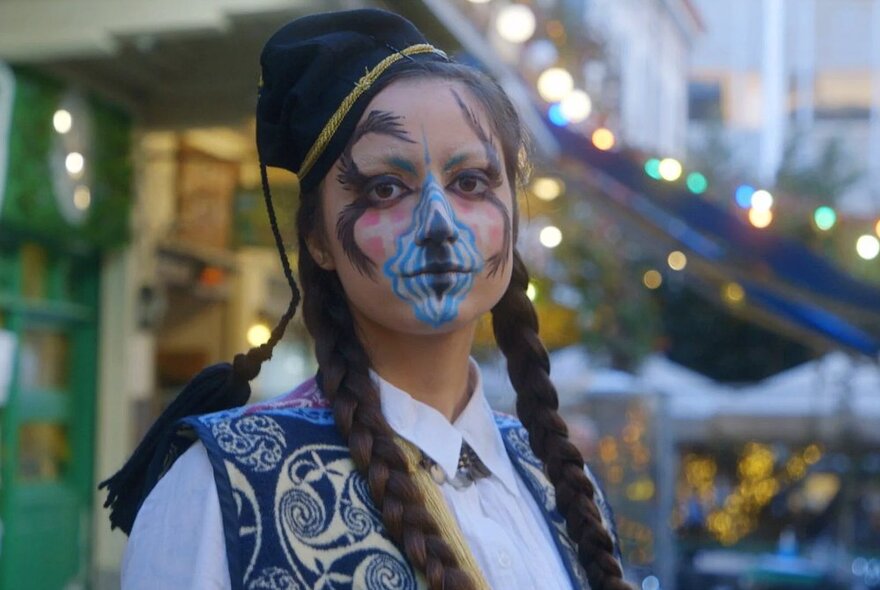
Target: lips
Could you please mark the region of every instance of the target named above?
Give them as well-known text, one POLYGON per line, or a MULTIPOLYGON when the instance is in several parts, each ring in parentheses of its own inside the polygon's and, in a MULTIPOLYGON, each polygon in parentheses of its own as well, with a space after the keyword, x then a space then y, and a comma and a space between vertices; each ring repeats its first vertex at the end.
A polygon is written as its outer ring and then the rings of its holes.
POLYGON ((469 273, 473 270, 459 265, 440 264, 432 263, 403 276, 408 278, 411 277, 428 274, 434 275, 435 274, 440 275, 454 273, 469 273))

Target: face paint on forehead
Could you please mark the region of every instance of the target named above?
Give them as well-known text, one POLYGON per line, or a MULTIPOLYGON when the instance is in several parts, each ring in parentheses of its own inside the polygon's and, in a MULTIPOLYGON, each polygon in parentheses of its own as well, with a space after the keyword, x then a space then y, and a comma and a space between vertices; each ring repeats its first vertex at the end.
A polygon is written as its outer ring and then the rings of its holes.
POLYGON ((361 172, 351 156, 352 149, 360 139, 371 133, 389 136, 407 143, 415 143, 404 128, 401 121, 403 117, 387 111, 373 110, 367 116, 356 128, 351 139, 340 157, 337 180, 346 190, 353 191, 358 195, 354 201, 345 206, 337 218, 336 233, 344 252, 355 267, 362 275, 373 278, 376 263, 367 256, 356 242, 354 232, 355 225, 365 211, 375 205, 364 192, 369 179, 361 172))
MULTIPOLYGON (((504 226, 503 231, 502 246, 500 251, 489 257, 487 265, 488 276, 491 277, 504 267, 510 255, 511 233, 511 213, 494 192, 490 190, 485 195, 486 200, 498 210, 502 217, 504 226)), ((455 89, 450 89, 468 125, 475 134, 483 146, 486 157, 492 167, 500 176, 501 170, 501 164, 498 152, 491 140, 489 135, 480 123, 475 113, 467 105, 455 89)))
POLYGON ((474 278, 482 271, 484 264, 471 229, 457 218, 454 210, 447 200, 444 189, 430 170, 430 155, 425 137, 425 169, 429 171, 421 189, 419 200, 412 214, 412 222, 408 229, 397 238, 397 251, 382 268, 390 280, 394 294, 409 303, 418 319, 434 327, 438 327, 455 319, 460 305, 473 286, 474 278))

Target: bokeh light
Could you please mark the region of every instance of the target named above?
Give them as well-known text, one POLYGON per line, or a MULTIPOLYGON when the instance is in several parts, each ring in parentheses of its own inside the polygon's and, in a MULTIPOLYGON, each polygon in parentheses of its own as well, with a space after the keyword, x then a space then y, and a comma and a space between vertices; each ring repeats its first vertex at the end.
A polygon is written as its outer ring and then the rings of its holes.
POLYGON ((738 206, 744 209, 750 209, 752 197, 755 191, 754 187, 746 184, 738 186, 735 192, 735 200, 738 206))
POLYGON ((880 241, 873 235, 866 234, 859 237, 856 243, 856 250, 859 256, 865 260, 872 260, 880 254, 880 241))
POLYGON ((662 178, 660 174, 660 160, 655 158, 651 158, 645 162, 644 169, 647 175, 654 179, 659 180, 662 178))
POLYGON ((91 195, 89 187, 84 185, 80 185, 75 188, 73 198, 74 205, 77 209, 82 211, 88 209, 91 203, 91 195))
POLYGON ((61 134, 65 134, 69 132, 72 127, 72 115, 67 110, 59 109, 54 113, 53 120, 53 126, 56 131, 61 134))
POLYGON ((564 68, 554 67, 546 70, 540 75, 537 81, 537 89, 542 98, 548 102, 556 102, 560 101, 568 95, 574 89, 574 82, 572 77, 564 68))
POLYGON ((761 209, 751 208, 748 215, 750 223, 755 227, 761 229, 768 227, 772 223, 773 217, 772 211, 768 209, 761 209))
POLYGON ((643 284, 649 289, 653 290, 659 288, 662 284, 662 276, 660 272, 656 270, 652 269, 645 272, 643 276, 643 284))
POLYGON ((554 43, 548 39, 537 39, 529 43, 524 52, 522 61, 523 67, 530 71, 539 72, 551 67, 556 63, 559 57, 559 53, 558 49, 554 43))
POLYGON ((555 125, 561 127, 567 126, 569 123, 569 121, 562 111, 561 107, 558 103, 550 106, 548 110, 548 117, 551 122, 555 125))
POLYGON ((536 286, 533 282, 529 282, 526 292, 527 296, 529 300, 534 301, 537 296, 538 291, 536 286))
POLYGON ((85 162, 83 155, 77 152, 70 152, 65 159, 65 165, 66 169, 71 176, 75 178, 79 177, 83 171, 85 162))
POLYGON ((540 231, 539 238, 541 244, 548 248, 555 248, 562 242, 562 234, 560 229, 555 226, 550 225, 545 227, 540 231))
POLYGON ((271 331, 269 327, 262 323, 255 323, 247 330, 247 340, 250 346, 254 347, 259 346, 267 342, 271 336, 271 331))
POLYGON ((879 219, 875 225, 875 232, 879 238, 880 236, 880 221, 879 219))
POLYGON ((616 142, 616 139, 614 133, 608 129, 603 127, 595 130, 592 135, 592 141, 595 147, 600 150, 607 151, 613 148, 616 142))
POLYGON ((751 208, 759 210, 770 210, 774 204, 774 199, 771 193, 762 189, 754 192, 751 197, 751 208))
POLYGON ((534 14, 528 6, 521 4, 513 4, 504 7, 498 13, 496 21, 496 29, 499 35, 505 40, 514 43, 521 43, 531 38, 535 31, 536 25, 536 19, 534 14))
POLYGON ((745 297, 745 293, 744 290, 740 284, 735 282, 727 282, 722 289, 722 295, 725 301, 732 304, 737 304, 743 301, 745 297))
POLYGON ((573 90, 564 97, 559 103, 561 111, 568 121, 572 123, 579 123, 586 120, 592 112, 592 101, 585 91, 581 90, 573 90))
POLYGON ((558 40, 556 41, 564 42, 567 36, 565 26, 558 20, 553 19, 546 22, 545 29, 548 35, 552 38, 558 40))
POLYGON ((665 158, 659 162, 659 173, 662 179, 671 182, 680 179, 682 172, 682 166, 680 162, 673 158, 665 158))
POLYGON ((564 190, 564 183, 559 179, 551 177, 536 177, 532 182, 530 187, 533 194, 543 201, 552 201, 561 195, 564 190))
POLYGON ((813 219, 814 217, 814 222, 817 228, 822 231, 827 231, 834 227, 837 221, 837 216, 835 210, 828 206, 819 206, 814 212, 813 219))
POLYGON ((686 183, 687 186, 690 191, 695 194, 702 194, 708 189, 708 182, 706 178, 702 173, 696 172, 692 172, 687 176, 686 183))
POLYGON ((687 264, 687 259, 686 255, 682 252, 677 250, 672 252, 668 255, 667 262, 669 266, 672 270, 679 271, 683 270, 687 264))

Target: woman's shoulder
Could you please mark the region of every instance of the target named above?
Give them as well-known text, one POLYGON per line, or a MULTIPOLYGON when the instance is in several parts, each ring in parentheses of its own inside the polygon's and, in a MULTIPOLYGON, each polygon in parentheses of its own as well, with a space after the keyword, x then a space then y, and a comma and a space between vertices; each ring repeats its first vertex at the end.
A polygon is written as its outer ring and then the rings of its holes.
POLYGON ((278 397, 233 409, 191 417, 185 420, 178 432, 178 436, 202 441, 213 463, 220 468, 229 464, 244 472, 268 474, 278 469, 301 449, 318 449, 314 452, 348 451, 336 427, 331 404, 324 397, 314 379, 310 379, 291 391, 278 397))
MULTIPOLYGON (((494 418, 506 447, 516 461, 520 464, 522 476, 527 485, 531 486, 537 497, 542 500, 549 511, 555 508, 555 493, 547 493, 552 486, 546 473, 544 464, 535 454, 531 446, 528 432, 516 417, 494 410, 494 418)), ((584 464, 584 471, 593 489, 593 498, 599 511, 603 525, 612 537, 615 556, 620 560, 619 542, 612 509, 606 498, 600 479, 587 463, 584 464)))
POLYGON ((332 405, 320 389, 316 377, 312 377, 290 391, 270 399, 258 402, 246 407, 247 412, 254 413, 265 411, 271 411, 295 409, 307 409, 311 410, 320 409, 330 410, 332 405))
POLYGON ((247 405, 218 412, 196 416, 188 419, 189 424, 210 427, 225 423, 269 423, 281 420, 302 420, 320 425, 330 425, 334 423, 332 405, 322 392, 314 377, 305 381, 290 391, 270 399, 260 400, 247 405))

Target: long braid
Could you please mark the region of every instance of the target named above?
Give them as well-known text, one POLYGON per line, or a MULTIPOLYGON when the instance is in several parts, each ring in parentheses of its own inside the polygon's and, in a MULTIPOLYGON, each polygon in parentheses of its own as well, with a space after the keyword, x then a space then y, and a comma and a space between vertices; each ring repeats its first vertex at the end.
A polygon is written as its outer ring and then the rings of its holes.
POLYGON ((583 457, 568 439, 567 428, 557 411, 559 398, 549 376, 549 357, 538 336, 537 314, 526 294, 529 279, 527 270, 518 253, 514 250, 511 283, 502 298, 492 311, 494 332, 499 347, 506 357, 509 376, 517 395, 517 414, 528 432, 531 446, 537 457, 546 465, 549 478, 555 489, 557 507, 565 519, 568 533, 577 545, 579 560, 584 569, 593 590, 632 590, 623 580, 621 568, 614 556, 612 539, 602 523, 601 516, 594 500, 595 488, 585 473, 583 457))
MULTIPOLYGON (((353 319, 337 274, 318 267, 301 237, 300 244, 299 271, 304 288, 303 309, 305 324, 315 340, 315 351, 321 372, 323 393, 332 401, 337 427, 349 446, 354 463, 367 480, 372 499, 390 536, 414 567, 424 573, 430 590, 454 589, 471 590, 475 584, 457 562, 452 550, 443 538, 418 489, 411 477, 405 456, 394 440, 394 433, 382 414, 379 394, 369 374, 370 360, 356 333, 353 319)), ((315 213, 306 203, 316 203, 320 199, 304 199, 299 219, 300 236, 308 235, 309 228, 319 227, 311 223, 315 213)))

